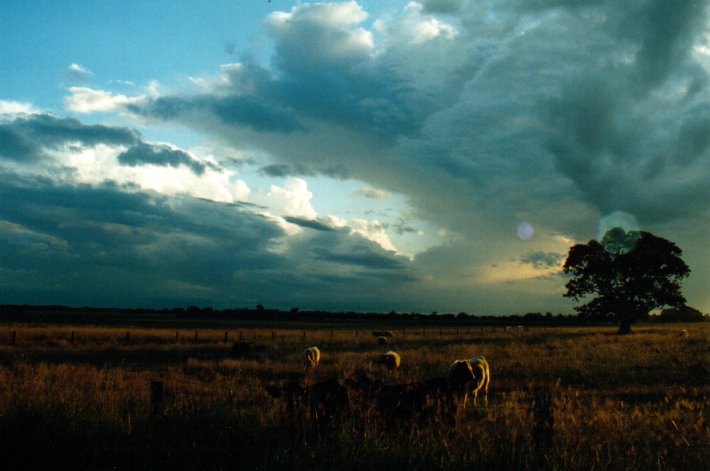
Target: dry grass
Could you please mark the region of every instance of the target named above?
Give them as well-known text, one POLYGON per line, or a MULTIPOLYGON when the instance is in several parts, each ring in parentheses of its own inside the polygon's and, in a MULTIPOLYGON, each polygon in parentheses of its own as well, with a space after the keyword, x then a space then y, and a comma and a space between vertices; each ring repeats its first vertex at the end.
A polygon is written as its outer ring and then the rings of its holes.
POLYGON ((613 328, 562 328, 532 329, 521 335, 489 328, 396 329, 392 348, 400 353, 403 367, 394 376, 370 364, 373 357, 382 351, 366 329, 302 330, 279 328, 231 329, 225 344, 224 329, 205 329, 189 331, 170 329, 5 325, 0 330, 0 448, 6 469, 316 469, 445 469, 703 469, 710 460, 708 416, 710 401, 710 325, 691 326, 689 338, 677 338, 678 326, 638 327, 632 336, 616 336, 613 328), (303 376, 300 352, 309 345, 318 345, 323 355, 313 380, 336 377, 342 380, 364 373, 394 383, 443 376, 452 360, 482 354, 490 361, 492 378, 489 408, 468 408, 457 413, 455 426, 445 423, 381 423, 379 410, 352 411, 325 428, 284 421, 281 402, 266 394, 266 386, 303 376), (536 447, 533 438, 534 398, 540 390, 551 393, 554 443, 549 447, 536 447), (154 380, 165 382, 166 406, 162 414, 151 414, 149 385, 154 380), (243 359, 229 359, 226 352, 239 336, 253 343, 252 352, 243 359))

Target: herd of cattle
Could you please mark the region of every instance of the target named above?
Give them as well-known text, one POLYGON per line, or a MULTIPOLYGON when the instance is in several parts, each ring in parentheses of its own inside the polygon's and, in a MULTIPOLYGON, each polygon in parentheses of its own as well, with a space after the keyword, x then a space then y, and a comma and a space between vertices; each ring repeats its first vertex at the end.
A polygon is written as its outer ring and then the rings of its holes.
MULTIPOLYGON (((455 411, 466 406, 469 396, 473 396, 473 404, 476 405, 479 393, 483 394, 484 404, 488 405, 488 390, 490 382, 490 369, 487 361, 482 355, 467 359, 457 359, 451 364, 445 377, 394 384, 361 375, 341 381, 335 378, 311 382, 311 372, 318 367, 321 357, 320 348, 313 346, 303 350, 302 358, 305 375, 304 380, 292 380, 280 385, 271 385, 266 388, 272 396, 283 400, 284 418, 305 420, 317 424, 323 424, 347 412, 359 414, 370 413, 385 420, 407 418, 411 419, 452 420, 455 411)), ((401 357, 396 351, 389 351, 374 357, 372 364, 382 366, 390 372, 396 372, 401 364, 401 357)), ((372 332, 379 345, 393 336, 391 331, 372 332)))

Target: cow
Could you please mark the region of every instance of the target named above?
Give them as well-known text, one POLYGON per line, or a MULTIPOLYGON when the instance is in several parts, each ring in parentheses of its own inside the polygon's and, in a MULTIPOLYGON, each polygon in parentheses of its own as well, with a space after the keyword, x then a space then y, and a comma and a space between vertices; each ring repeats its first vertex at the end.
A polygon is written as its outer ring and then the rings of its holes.
POLYGON ((473 396, 473 404, 477 405, 477 398, 479 391, 483 391, 485 405, 488 405, 488 389, 490 381, 490 372, 488 363, 484 357, 481 355, 465 360, 455 360, 448 370, 447 377, 448 388, 455 393, 462 394, 464 398, 463 405, 465 408, 469 394, 473 396))
POLYGON ((315 345, 304 350, 303 357, 304 369, 306 372, 318 366, 320 359, 321 354, 319 349, 315 345))
POLYGON ((373 360, 373 364, 382 365, 391 371, 395 371, 399 368, 401 363, 401 359, 399 354, 393 351, 389 351, 385 353, 380 355, 379 355, 373 360))

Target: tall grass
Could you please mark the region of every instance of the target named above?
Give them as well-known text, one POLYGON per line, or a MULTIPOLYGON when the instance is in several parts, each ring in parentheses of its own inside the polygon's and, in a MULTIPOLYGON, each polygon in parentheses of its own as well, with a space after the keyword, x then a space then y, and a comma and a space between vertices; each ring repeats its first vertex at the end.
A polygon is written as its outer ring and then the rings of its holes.
POLYGON ((367 330, 263 328, 231 329, 224 343, 224 329, 203 329, 197 332, 182 330, 167 329, 10 325, 0 328, 0 468, 13 469, 337 469, 341 471, 384 468, 409 469, 704 469, 709 461, 710 326, 691 327, 689 338, 676 337, 677 327, 643 327, 630 336, 618 336, 604 328, 554 328, 530 330, 521 335, 489 328, 397 329, 392 347, 402 355, 402 369, 392 376, 370 364, 374 355, 382 351, 367 330), (326 426, 285 418, 282 402, 269 396, 265 387, 304 376, 299 354, 309 345, 318 345, 324 355, 311 381, 333 377, 343 379, 365 374, 392 384, 442 376, 453 359, 482 354, 490 361, 492 379, 489 406, 459 409, 452 424, 446 421, 380 420, 389 411, 352 409, 326 426), (542 390, 551 397, 553 443, 537 447, 534 439, 535 397, 542 390), (161 380, 166 389, 164 409, 151 413, 150 382, 161 380), (229 347, 238 336, 252 342, 252 352, 243 359, 228 359, 229 347))

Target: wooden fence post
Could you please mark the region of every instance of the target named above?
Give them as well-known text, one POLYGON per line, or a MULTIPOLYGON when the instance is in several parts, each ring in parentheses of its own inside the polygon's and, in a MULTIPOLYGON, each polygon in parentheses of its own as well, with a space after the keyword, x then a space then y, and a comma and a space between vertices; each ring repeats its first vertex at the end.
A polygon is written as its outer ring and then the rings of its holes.
POLYGON ((125 345, 129 345, 130 343, 130 332, 128 331, 126 332, 125 341, 125 345))
POLYGON ((11 345, 14 346, 16 345, 17 333, 15 330, 13 330, 11 340, 11 345))
POLYGON ((75 333, 73 330, 71 333, 71 337, 70 341, 72 345, 73 344, 75 343, 75 333))
POLYGON ((553 445, 553 428, 554 422, 551 409, 551 394, 548 392, 538 392, 535 398, 534 407, 534 415, 533 438, 534 443, 537 448, 548 449, 553 445))
POLYGON ((151 413, 155 415, 163 415, 165 408, 165 398, 164 381, 150 381, 150 401, 151 413))
POLYGON ((224 342, 226 343, 228 340, 228 333, 226 330, 224 333, 224 342))
POLYGON ((176 344, 179 343, 179 331, 176 331, 175 334, 175 342, 176 344))
POLYGON ((195 331, 194 336, 194 343, 197 343, 198 341, 198 331, 195 331))
POLYGON ((239 341, 241 342, 243 339, 243 334, 241 330, 239 333, 239 341))

